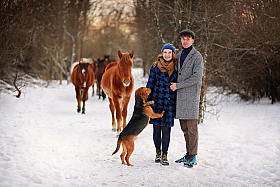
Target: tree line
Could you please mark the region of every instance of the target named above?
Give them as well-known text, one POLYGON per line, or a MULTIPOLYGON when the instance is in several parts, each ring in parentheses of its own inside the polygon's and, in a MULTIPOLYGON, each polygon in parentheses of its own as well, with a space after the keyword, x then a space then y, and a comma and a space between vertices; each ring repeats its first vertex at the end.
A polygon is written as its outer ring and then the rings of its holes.
POLYGON ((47 80, 56 79, 60 76, 66 76, 67 72, 67 61, 71 60, 72 55, 71 50, 73 45, 78 43, 77 37, 83 37, 86 29, 87 13, 90 8, 89 0, 69 1, 63 1, 45 0, 41 1, 25 0, 20 0, 16 1, 10 0, 1 1, 1 13, 0 18, 1 22, 0 41, 1 39, 0 54, 0 62, 1 66, 0 75, 0 79, 8 82, 13 79, 14 72, 17 72, 22 75, 27 74, 47 80))
POLYGON ((1 83, 12 83, 16 76, 26 75, 47 80, 66 78, 71 63, 83 57, 92 58, 100 58, 104 55, 109 55, 116 60, 117 49, 123 52, 135 51, 135 56, 143 59, 144 76, 148 74, 149 68, 157 56, 164 43, 173 43, 179 52, 181 48, 179 32, 186 28, 193 30, 196 34, 194 47, 200 51, 204 58, 205 67, 201 103, 201 109, 206 107, 206 91, 209 86, 217 86, 223 94, 237 94, 244 100, 256 101, 264 97, 269 97, 272 103, 280 100, 280 25, 279 18, 280 0, 223 0, 219 1, 207 0, 128 0, 124 1, 112 0, 70 0, 66 1, 44 0, 40 1, 28 0, 5 0, 0 2, 0 44, 0 77, 1 83))
POLYGON ((133 4, 128 5, 125 1, 105 0, 64 0, 60 1, 52 0, 5 0, 0 2, 0 44, 0 63, 1 67, 0 72, 0 79, 2 82, 9 83, 13 82, 15 75, 19 77, 23 75, 28 75, 34 77, 38 77, 45 80, 50 80, 66 78, 71 65, 74 61, 78 61, 82 58, 100 58, 104 55, 112 55, 115 60, 117 55, 117 50, 131 50, 132 43, 133 31, 131 26, 133 14, 130 10, 133 4), (128 6, 129 10, 125 10, 128 6))

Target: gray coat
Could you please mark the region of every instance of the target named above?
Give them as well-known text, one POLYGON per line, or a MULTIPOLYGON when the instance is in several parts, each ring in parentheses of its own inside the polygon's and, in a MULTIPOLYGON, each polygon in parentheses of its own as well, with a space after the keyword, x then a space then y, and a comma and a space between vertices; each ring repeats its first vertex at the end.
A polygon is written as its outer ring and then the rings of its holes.
POLYGON ((193 47, 193 49, 189 53, 184 62, 181 69, 180 66, 180 59, 182 51, 177 54, 178 64, 178 74, 176 88, 177 86, 177 90, 176 113, 176 119, 198 119, 199 109, 200 96, 202 81, 203 71, 204 67, 203 58, 201 54, 193 47))

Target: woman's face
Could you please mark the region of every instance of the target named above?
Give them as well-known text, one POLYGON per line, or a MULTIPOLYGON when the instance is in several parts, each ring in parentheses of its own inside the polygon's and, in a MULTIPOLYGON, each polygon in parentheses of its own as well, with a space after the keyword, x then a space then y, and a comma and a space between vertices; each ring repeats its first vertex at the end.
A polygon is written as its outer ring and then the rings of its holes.
POLYGON ((164 49, 162 53, 163 57, 165 61, 169 61, 172 60, 173 51, 170 49, 164 49))

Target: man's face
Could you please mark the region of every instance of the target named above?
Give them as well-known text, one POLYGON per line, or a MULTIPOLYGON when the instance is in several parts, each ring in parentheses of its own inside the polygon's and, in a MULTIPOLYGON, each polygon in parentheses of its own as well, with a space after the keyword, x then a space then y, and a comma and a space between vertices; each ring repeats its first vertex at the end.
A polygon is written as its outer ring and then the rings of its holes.
POLYGON ((190 36, 182 36, 181 39, 182 46, 185 48, 189 48, 194 42, 193 38, 190 36))

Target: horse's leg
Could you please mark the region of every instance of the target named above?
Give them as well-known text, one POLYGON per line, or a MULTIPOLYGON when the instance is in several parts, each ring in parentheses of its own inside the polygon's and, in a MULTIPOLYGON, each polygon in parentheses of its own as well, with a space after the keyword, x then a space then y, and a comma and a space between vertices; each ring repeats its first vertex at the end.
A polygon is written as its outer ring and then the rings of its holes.
POLYGON ((114 96, 113 94, 113 100, 116 112, 117 128, 117 134, 118 136, 121 132, 121 124, 122 116, 122 112, 120 104, 120 98, 119 100, 118 96, 114 96))
MULTIPOLYGON (((100 83, 99 90, 100 88, 99 95, 99 100, 101 97, 101 95, 104 101, 106 97, 106 95, 101 86, 101 81, 100 79, 100 83), (101 93, 100 94, 100 92, 101 92, 101 93)), ((103 75, 102 73, 101 80, 103 75)))
POLYGON ((106 97, 106 95, 105 93, 102 88, 102 92, 101 90, 103 99, 104 101, 106 97))
POLYGON ((96 91, 99 96, 99 100, 100 98, 100 80, 97 80, 97 91, 96 91))
POLYGON ((92 96, 94 96, 94 83, 92 86, 92 96))
POLYGON ((115 132, 116 130, 115 115, 114 117, 115 113, 114 115, 115 111, 115 109, 114 104, 111 98, 109 98, 110 105, 109 103, 109 105, 112 117, 112 131, 115 132))
POLYGON ((123 124, 123 128, 127 127, 126 126, 127 109, 128 105, 128 104, 130 100, 130 97, 124 97, 123 102, 123 107, 121 108, 123 108, 122 112, 123 124))
POLYGON ((77 103, 78 103, 77 110, 78 114, 81 110, 81 91, 79 87, 77 86, 75 86, 76 95, 77 103))
POLYGON ((101 93, 99 92, 102 92, 101 83, 101 81, 99 81, 98 87, 98 91, 99 99, 101 99, 101 93))
POLYGON ((83 105, 82 110, 82 114, 85 114, 85 103, 88 98, 88 91, 89 87, 88 86, 84 88, 83 91, 82 97, 83 105))

